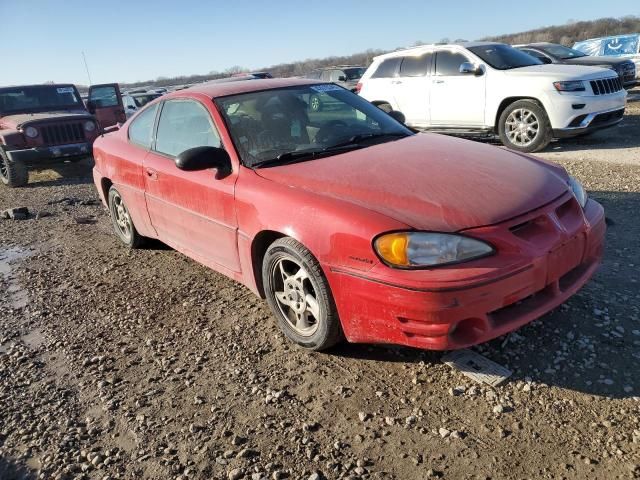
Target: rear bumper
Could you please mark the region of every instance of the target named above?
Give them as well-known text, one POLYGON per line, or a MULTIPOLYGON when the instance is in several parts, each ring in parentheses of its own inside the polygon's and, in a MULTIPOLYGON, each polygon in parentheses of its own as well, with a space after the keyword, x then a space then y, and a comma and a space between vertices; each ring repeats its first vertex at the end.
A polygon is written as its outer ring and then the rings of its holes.
MULTIPOLYGON (((602 258, 605 232, 604 211, 598 203, 590 199, 584 213, 585 221, 581 227, 572 231, 550 249, 531 256, 528 261, 519 264, 516 269, 506 268, 502 271, 497 270, 488 278, 473 282, 464 282, 465 264, 456 269, 461 281, 457 286, 449 284, 439 286, 434 283, 423 288, 390 283, 336 268, 330 269, 329 273, 344 331, 348 340, 354 342, 401 344, 418 348, 440 350, 463 348, 490 340, 520 327, 545 314, 565 301, 582 287, 594 273, 602 258)), ((492 262, 498 264, 502 261, 495 257, 492 262)))
POLYGON ((567 138, 577 136, 586 133, 615 126, 622 121, 625 109, 620 108, 611 110, 588 113, 575 118, 572 122, 571 126, 565 128, 553 129, 553 136, 556 138, 567 138))
POLYGON ((39 147, 27 149, 7 151, 8 157, 13 161, 29 165, 45 163, 54 163, 58 161, 63 161, 68 158, 87 156, 91 154, 91 144, 86 142, 71 144, 59 145, 47 147, 39 147))

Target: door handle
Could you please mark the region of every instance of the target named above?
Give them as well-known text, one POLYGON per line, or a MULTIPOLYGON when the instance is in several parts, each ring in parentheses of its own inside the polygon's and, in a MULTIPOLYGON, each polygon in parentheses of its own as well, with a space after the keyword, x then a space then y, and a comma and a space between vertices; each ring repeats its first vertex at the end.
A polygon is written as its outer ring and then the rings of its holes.
POLYGON ((434 80, 434 83, 439 84, 445 83, 444 82, 444 80, 434 80))
POLYGON ((395 84, 402 84, 402 81, 398 80, 394 80, 396 81, 393 81, 390 83, 395 84))
POLYGON ((146 168, 145 171, 146 174, 149 179, 153 180, 157 180, 158 176, 156 171, 152 169, 146 168))

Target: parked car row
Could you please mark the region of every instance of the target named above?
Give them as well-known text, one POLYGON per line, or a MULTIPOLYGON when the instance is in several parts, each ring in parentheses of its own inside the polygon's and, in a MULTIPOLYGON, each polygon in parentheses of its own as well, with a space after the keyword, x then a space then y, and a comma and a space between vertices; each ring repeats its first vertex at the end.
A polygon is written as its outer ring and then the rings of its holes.
MULTIPOLYGON (((534 56, 505 44, 485 42, 446 45, 427 45, 394 52, 376 57, 360 80, 357 90, 361 96, 383 109, 400 111, 406 119, 406 124, 417 129, 467 135, 498 135, 505 146, 523 152, 533 152, 543 149, 552 139, 583 135, 615 125, 622 120, 626 103, 626 91, 617 70, 558 62, 544 62, 534 56)), ((619 65, 612 61, 610 65, 619 65)))

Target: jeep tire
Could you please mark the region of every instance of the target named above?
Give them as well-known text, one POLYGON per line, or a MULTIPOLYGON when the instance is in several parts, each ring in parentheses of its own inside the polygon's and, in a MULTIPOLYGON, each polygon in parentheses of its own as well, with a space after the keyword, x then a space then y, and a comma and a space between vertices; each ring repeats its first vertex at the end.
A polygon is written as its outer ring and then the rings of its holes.
POLYGON ((25 186, 28 182, 28 170, 26 166, 20 162, 16 162, 10 159, 6 152, 0 147, 0 181, 5 185, 13 188, 25 186))

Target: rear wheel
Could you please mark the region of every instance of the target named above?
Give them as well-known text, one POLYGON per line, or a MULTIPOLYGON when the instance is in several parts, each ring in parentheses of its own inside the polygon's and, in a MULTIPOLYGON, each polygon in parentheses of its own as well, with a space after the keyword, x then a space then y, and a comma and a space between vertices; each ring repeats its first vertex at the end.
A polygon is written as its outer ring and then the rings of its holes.
POLYGON ((285 237, 275 241, 268 249, 264 258, 262 273, 267 301, 276 317, 279 327, 290 340, 305 348, 317 351, 326 349, 334 345, 343 338, 342 330, 332 295, 327 281, 318 262, 306 248, 294 239, 285 237))
POLYGON ((108 202, 110 214, 115 232, 120 241, 128 247, 134 249, 139 247, 143 242, 143 237, 139 235, 134 225, 128 210, 119 192, 114 186, 109 189, 108 202))
POLYGON ((511 149, 527 153, 539 151, 546 147, 550 142, 552 137, 549 119, 543 107, 537 102, 533 100, 518 100, 505 108, 500 117, 498 126, 500 138, 503 144, 511 149))
POLYGON ((5 151, 0 148, 0 180, 3 184, 13 188, 27 185, 28 181, 28 169, 24 164, 10 160, 5 151))
POLYGON ((319 96, 317 95, 311 95, 309 102, 310 109, 315 112, 317 112, 321 111, 323 107, 322 102, 319 96))

